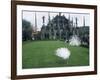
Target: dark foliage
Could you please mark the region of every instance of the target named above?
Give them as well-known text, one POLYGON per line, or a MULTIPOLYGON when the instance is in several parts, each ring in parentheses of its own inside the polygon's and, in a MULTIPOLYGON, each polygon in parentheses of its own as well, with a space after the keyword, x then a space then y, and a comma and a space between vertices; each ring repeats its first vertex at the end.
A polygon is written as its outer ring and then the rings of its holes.
POLYGON ((30 40, 31 40, 32 30, 31 23, 25 20, 22 20, 22 39, 23 41, 30 40))

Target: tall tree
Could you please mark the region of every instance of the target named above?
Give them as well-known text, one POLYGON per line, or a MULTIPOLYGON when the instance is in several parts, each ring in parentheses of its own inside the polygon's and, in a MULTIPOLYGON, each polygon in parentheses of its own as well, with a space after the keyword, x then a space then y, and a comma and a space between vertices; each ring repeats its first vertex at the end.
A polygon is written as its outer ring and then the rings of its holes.
POLYGON ((31 40, 32 32, 32 27, 30 22, 23 19, 22 22, 22 38, 24 41, 29 40, 31 40))

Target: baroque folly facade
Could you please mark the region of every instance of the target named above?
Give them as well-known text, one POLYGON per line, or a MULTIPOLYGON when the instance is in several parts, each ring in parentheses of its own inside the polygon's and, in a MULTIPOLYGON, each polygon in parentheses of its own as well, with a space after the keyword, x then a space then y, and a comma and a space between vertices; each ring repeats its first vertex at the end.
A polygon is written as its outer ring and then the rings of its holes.
MULTIPOLYGON (((61 12, 58 12, 60 13, 51 19, 50 18, 50 14, 48 11, 48 22, 46 26, 45 23, 45 16, 42 17, 43 23, 43 24, 40 31, 35 31, 32 36, 36 39, 34 40, 65 40, 70 41, 68 40, 72 37, 70 36, 76 35, 80 38, 82 42, 87 42, 85 43, 89 44, 89 26, 86 26, 85 23, 85 18, 83 18, 83 26, 79 27, 78 25, 78 21, 77 17, 75 17, 71 19, 70 18, 70 14, 67 19, 63 14, 62 16, 61 12)), ((37 22, 36 15, 35 16, 35 22, 37 22)), ((37 28, 37 25, 36 26, 37 28)))

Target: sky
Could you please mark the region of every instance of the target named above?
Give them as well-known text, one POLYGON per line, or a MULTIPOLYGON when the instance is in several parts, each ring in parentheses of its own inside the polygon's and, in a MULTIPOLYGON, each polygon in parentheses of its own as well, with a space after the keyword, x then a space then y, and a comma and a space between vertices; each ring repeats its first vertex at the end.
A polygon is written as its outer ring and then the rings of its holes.
MULTIPOLYGON (((23 11, 22 14, 22 19, 24 19, 30 22, 33 27, 35 26, 35 14, 36 12, 37 24, 37 30, 40 31, 43 24, 43 20, 42 17, 45 16, 45 25, 47 25, 48 21, 48 14, 50 14, 50 19, 54 19, 52 18, 54 17, 58 14, 60 13, 56 12, 52 12, 40 11, 42 12, 38 11, 34 12, 36 11, 23 11)), ((85 25, 88 26, 90 25, 90 15, 86 13, 80 13, 82 14, 78 13, 74 13, 66 12, 62 12, 61 15, 63 15, 67 18, 68 18, 70 14, 70 20, 74 19, 73 20, 74 24, 75 23, 75 19, 77 16, 78 24, 79 28, 81 26, 83 26, 83 21, 85 17, 85 25)))

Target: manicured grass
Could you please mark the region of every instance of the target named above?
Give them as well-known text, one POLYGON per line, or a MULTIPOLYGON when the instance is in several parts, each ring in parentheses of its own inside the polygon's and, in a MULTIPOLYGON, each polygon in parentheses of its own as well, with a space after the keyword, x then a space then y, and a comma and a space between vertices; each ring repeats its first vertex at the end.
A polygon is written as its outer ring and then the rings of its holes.
POLYGON ((22 67, 25 68, 36 68, 51 67, 57 67, 72 66, 85 66, 89 65, 89 48, 81 47, 80 46, 78 47, 71 46, 67 43, 65 43, 62 41, 29 41, 27 42, 23 42, 22 49, 22 67), (57 56, 55 54, 56 49, 60 48, 62 47, 66 47, 71 51, 71 55, 69 59, 70 60, 64 60, 61 58, 60 58, 57 56))

